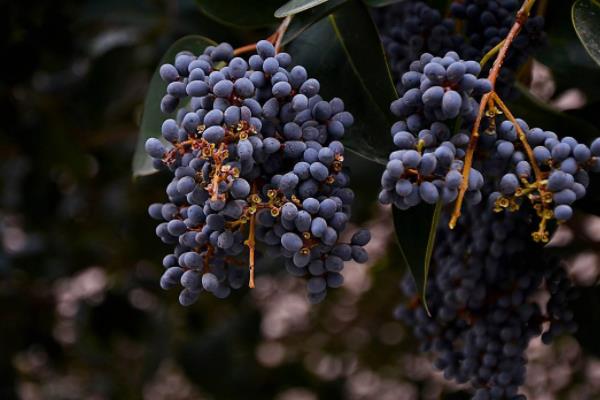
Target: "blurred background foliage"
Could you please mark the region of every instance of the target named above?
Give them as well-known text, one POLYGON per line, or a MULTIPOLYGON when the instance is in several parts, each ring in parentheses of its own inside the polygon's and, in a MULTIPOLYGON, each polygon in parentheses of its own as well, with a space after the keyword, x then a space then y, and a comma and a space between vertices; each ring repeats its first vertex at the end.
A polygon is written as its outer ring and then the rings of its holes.
MULTIPOLYGON (((353 222, 372 228, 371 261, 366 267, 353 264, 345 268, 346 284, 319 306, 309 307, 300 281, 286 274, 277 259, 260 264, 256 290, 240 290, 224 302, 207 295, 189 309, 179 306, 175 292, 163 292, 158 285, 165 248, 154 235, 154 225, 145 212, 149 202, 162 200, 168 176, 159 174, 132 180, 130 168, 146 90, 159 59, 173 41, 187 34, 201 34, 239 46, 270 35, 276 20, 258 12, 248 25, 249 2, 238 2, 246 14, 231 12, 231 21, 217 17, 224 9, 216 2, 149 0, 66 0, 54 1, 3 2, 0 24, 4 61, 0 65, 0 102, 3 115, 0 134, 0 399, 266 399, 289 400, 343 399, 467 399, 460 387, 448 386, 419 352, 407 329, 392 319, 392 309, 402 300, 397 286, 404 269, 394 242, 390 212, 374 205, 381 166, 354 155, 347 161, 353 171, 352 188, 358 193, 353 222)), ((579 217, 558 232, 552 245, 568 259, 572 274, 587 287, 575 311, 583 327, 577 341, 568 337, 549 348, 533 343, 527 389, 532 399, 600 399, 599 326, 600 297, 597 290, 600 218, 585 213, 599 214, 600 182, 592 182, 590 198, 581 204, 579 217)), ((549 104, 563 111, 555 118, 559 123, 568 114, 591 126, 600 127, 599 72, 578 41, 566 15, 571 4, 551 1, 547 9, 550 46, 531 67, 533 79, 523 79, 537 97, 522 106, 524 111, 533 114, 549 104)), ((269 0, 259 4, 275 9, 284 1, 269 0)), ((345 83, 332 77, 325 84, 334 88, 345 83)), ((587 132, 562 132, 576 136, 587 132)), ((559 129, 548 122, 546 129, 559 129)), ((541 113, 542 122, 551 117, 541 113)))

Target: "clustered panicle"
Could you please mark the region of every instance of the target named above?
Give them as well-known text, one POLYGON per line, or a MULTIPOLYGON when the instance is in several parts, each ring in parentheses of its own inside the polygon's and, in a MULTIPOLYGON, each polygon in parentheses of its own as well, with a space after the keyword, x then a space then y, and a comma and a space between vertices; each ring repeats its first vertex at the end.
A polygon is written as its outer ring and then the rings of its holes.
POLYGON ((390 128, 397 151, 392 152, 382 177, 379 201, 406 210, 418 204, 455 203, 454 210, 444 209, 437 234, 426 290, 426 308, 409 274, 401 286, 410 301, 397 309, 396 316, 412 328, 424 351, 433 353, 436 365, 447 379, 469 384, 473 388, 475 400, 509 399, 524 400, 518 389, 524 382, 527 362, 525 352, 531 339, 537 337, 549 344, 556 336, 577 330, 568 302, 577 295, 560 261, 545 256, 541 244, 550 240, 550 223, 569 220, 573 213, 572 204, 585 196, 589 180, 588 172, 600 172, 600 137, 587 146, 568 136, 561 138, 553 132, 529 127, 525 121, 514 118, 500 98, 514 95, 516 76, 531 54, 544 43, 543 17, 529 17, 511 42, 498 67, 490 72, 491 62, 483 66, 491 81, 477 78, 482 69, 478 61, 504 41, 513 26, 520 3, 514 0, 465 0, 452 3, 449 21, 423 2, 409 1, 387 7, 375 15, 401 98, 391 104, 391 111, 401 119, 390 128), (467 206, 461 207, 463 196, 467 206))
MULTIPOLYGON (((469 128, 478 111, 478 103, 473 96, 491 91, 491 83, 486 79, 477 79, 481 68, 478 62, 460 60, 456 52, 449 52, 443 57, 436 57, 426 52, 418 60, 411 62, 410 71, 403 74, 401 80, 406 91, 402 97, 391 104, 390 108, 393 114, 401 118, 391 128, 394 144, 398 149, 390 154, 388 163, 382 177, 382 189, 378 199, 384 204, 392 203, 400 209, 407 209, 422 202, 434 204, 441 200, 445 205, 455 200, 463 177, 461 173, 466 148, 469 142, 469 128), (448 122, 461 128, 454 133, 448 126, 448 122)), ((483 184, 483 178, 480 172, 472 168, 469 180, 469 189, 467 195, 469 202, 475 204, 481 200, 480 190, 483 184)))
POLYGON ((404 1, 374 10, 374 18, 379 30, 382 42, 390 64, 393 77, 397 84, 398 93, 403 93, 405 89, 401 78, 403 74, 409 70, 411 61, 417 59, 424 53, 430 53, 436 56, 442 56, 450 51, 455 51, 462 45, 463 38, 455 33, 455 22, 451 19, 442 17, 440 12, 421 1, 404 1))
POLYGON ((164 243, 174 245, 174 252, 166 256, 163 262, 166 269, 161 279, 161 286, 166 289, 182 284, 180 302, 184 305, 192 304, 204 290, 220 298, 227 297, 232 289, 240 288, 248 279, 248 271, 242 258, 245 246, 249 248, 250 287, 253 283, 255 248, 257 240, 270 255, 283 255, 288 271, 297 276, 307 276, 308 299, 314 303, 324 300, 328 288, 339 287, 343 281, 341 271, 346 261, 367 262, 367 254, 364 247, 370 239, 368 231, 358 230, 347 244, 339 239, 349 220, 354 194, 349 187, 349 173, 343 166, 345 148, 339 140, 354 121, 339 97, 326 102, 319 96, 320 82, 309 77, 304 66, 292 66, 291 55, 277 52, 269 41, 259 41, 256 46, 257 52, 247 60, 234 56, 232 47, 226 43, 208 47, 198 58, 189 52, 178 53, 174 63, 161 66, 160 75, 167 83, 167 93, 160 103, 164 113, 178 112, 176 119, 166 119, 162 126, 163 141, 151 137, 146 143, 146 150, 153 159, 156 167, 166 167, 175 175, 166 190, 170 202, 150 205, 149 216, 162 221, 155 231, 164 243))
POLYGON ((538 128, 530 128, 524 120, 516 119, 519 129, 508 119, 494 125, 497 129, 485 135, 482 145, 489 151, 490 161, 484 161, 484 168, 489 171, 487 179, 495 181, 495 191, 489 195, 494 202, 496 212, 505 209, 516 211, 526 202, 531 204, 540 220, 538 229, 532 233, 535 241, 547 242, 549 238, 547 222, 553 219, 562 222, 570 219, 573 213, 572 204, 585 196, 590 177, 587 171, 600 172, 600 139, 596 139, 590 147, 569 136, 560 139, 556 133, 538 128), (531 150, 529 159, 525 145, 531 150), (494 176, 494 169, 501 172, 494 176))
MULTIPOLYGON (((394 145, 399 149, 392 152, 381 180, 382 189, 378 200, 383 204, 393 204, 400 209, 406 210, 423 202, 429 204, 448 204, 455 201, 464 182, 464 160, 471 139, 473 124, 480 109, 477 97, 491 90, 491 82, 477 77, 482 67, 476 61, 459 61, 457 53, 449 52, 443 57, 435 57, 427 52, 411 64, 410 70, 401 77, 406 92, 389 106, 393 114, 401 118, 391 129, 394 145)), ((538 228, 532 234, 535 241, 547 242, 550 238, 548 225, 550 221, 564 222, 572 217, 572 204, 585 196, 589 180, 588 171, 600 172, 600 139, 596 139, 589 147, 570 137, 559 138, 556 133, 538 128, 529 128, 525 121, 508 119, 494 102, 486 106, 487 111, 482 117, 481 133, 474 161, 470 166, 464 199, 468 205, 478 204, 482 199, 481 188, 488 182, 496 189, 488 195, 495 201, 496 212, 505 209, 516 211, 527 201, 539 218, 538 228)))
POLYGON ((468 383, 474 390, 473 400, 507 399, 516 400, 526 399, 518 392, 525 379, 527 359, 524 354, 531 339, 540 336, 545 344, 564 332, 575 332, 576 325, 567 304, 577 295, 559 261, 543 257, 541 246, 530 240, 526 213, 492 212, 493 204, 482 202, 464 214, 455 230, 450 230, 445 223, 440 224, 430 275, 427 285, 427 301, 430 317, 420 302, 413 279, 408 275, 401 286, 409 301, 396 309, 396 317, 412 327, 414 333, 421 343, 421 350, 434 354, 434 366, 443 372, 446 378, 461 383, 468 383), (548 300, 541 307, 537 300, 541 292, 547 293, 548 300))
MULTIPOLYGON (((502 41, 508 34, 515 20, 521 2, 514 0, 461 0, 452 2, 450 9, 451 16, 462 24, 466 39, 458 54, 470 59, 480 59, 502 41)), ((513 85, 520 68, 525 64, 529 57, 546 44, 546 36, 544 32, 544 18, 538 15, 528 18, 524 25, 522 30, 513 42, 505 60, 495 90, 504 98, 514 98, 517 94, 513 85)))
MULTIPOLYGON (((401 95, 406 90, 400 77, 409 69, 411 60, 417 59, 422 53, 430 53, 441 57, 449 51, 454 51, 464 59, 478 61, 505 38, 514 22, 516 13, 521 3, 515 0, 467 0, 455 1, 451 4, 449 17, 444 18, 440 12, 422 1, 408 0, 374 10, 374 16, 398 91, 401 95)), ((515 38, 499 76, 496 89, 503 98, 514 98, 517 94, 514 85, 518 72, 532 54, 546 44, 543 16, 533 16, 528 19, 519 35, 515 38)), ((484 71, 489 72, 489 64, 484 71)))

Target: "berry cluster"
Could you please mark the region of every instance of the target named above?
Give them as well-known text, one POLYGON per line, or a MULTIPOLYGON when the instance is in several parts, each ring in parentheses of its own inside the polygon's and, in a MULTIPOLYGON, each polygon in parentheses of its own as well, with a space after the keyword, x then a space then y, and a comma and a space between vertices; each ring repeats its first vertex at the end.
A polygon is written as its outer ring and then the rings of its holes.
POLYGON ((445 378, 468 384, 475 390, 473 400, 503 399, 520 400, 526 397, 517 393, 525 379, 526 365, 525 351, 531 339, 540 335, 545 344, 564 332, 572 332, 577 328, 567 304, 576 295, 564 270, 555 260, 544 260, 541 247, 530 240, 525 215, 521 213, 493 213, 491 204, 482 203, 466 212, 453 232, 442 222, 433 257, 432 272, 427 285, 427 302, 431 317, 419 302, 414 283, 409 275, 402 284, 403 292, 410 298, 409 303, 398 307, 396 316, 412 327, 415 335, 421 342, 422 349, 435 355, 434 366, 443 371, 445 378), (542 291, 550 297, 543 309, 532 297, 542 291))
MULTIPOLYGON (((452 2, 450 9, 451 16, 456 20, 462 22, 466 39, 459 51, 462 57, 479 60, 505 38, 513 25, 520 2, 516 0, 462 0, 452 2)), ((526 21, 522 30, 512 43, 499 77, 496 89, 503 98, 515 97, 513 85, 519 69, 533 53, 545 44, 544 21, 543 16, 532 16, 526 21)))
MULTIPOLYGON (((400 77, 410 68, 410 62, 424 53, 430 53, 440 57, 449 51, 456 51, 463 59, 479 60, 505 38, 514 22, 516 13, 520 5, 516 0, 462 0, 453 2, 450 7, 450 18, 443 18, 440 12, 422 1, 404 1, 374 10, 374 18, 380 32, 381 40, 388 57, 394 79, 399 93, 404 93, 405 89, 400 77)), ((545 44, 546 38, 544 31, 544 17, 534 16, 527 19, 523 28, 512 44, 500 73, 496 89, 502 97, 511 98, 517 95, 513 85, 519 70, 533 53, 545 44)))
MULTIPOLYGON (((473 61, 460 61, 456 53, 450 52, 442 58, 426 53, 418 60, 411 63, 411 69, 400 78, 406 90, 403 96, 391 104, 391 111, 400 118, 391 128, 394 143, 399 150, 392 152, 381 180, 382 188, 378 198, 382 204, 393 204, 400 209, 405 210, 422 202, 434 204, 440 201, 445 204, 455 201, 464 178, 463 174, 465 153, 471 138, 470 133, 480 107, 473 96, 489 92, 492 84, 486 79, 477 79, 481 65, 473 61), (453 135, 449 126, 454 126, 456 131, 453 135)), ((532 233, 535 241, 547 242, 549 238, 548 222, 554 220, 561 222, 570 219, 573 212, 571 204, 585 195, 589 180, 588 171, 600 172, 600 138, 593 142, 590 148, 571 137, 559 138, 555 133, 537 128, 530 128, 523 120, 500 120, 501 111, 494 104, 489 103, 480 125, 482 132, 476 157, 471 166, 464 199, 469 204, 478 204, 482 198, 481 189, 485 183, 494 184, 496 189, 491 195, 499 212, 503 209, 518 210, 526 199, 540 219, 538 229, 532 233)))
POLYGON ((293 65, 288 53, 277 53, 269 41, 259 41, 256 46, 257 52, 247 60, 233 56, 233 48, 227 43, 209 47, 198 57, 188 52, 177 54, 174 65, 166 64, 160 68, 160 75, 169 85, 160 105, 164 113, 172 113, 179 107, 176 119, 165 119, 161 134, 169 144, 165 147, 159 139, 151 138, 146 142, 146 150, 157 166, 166 166, 175 175, 167 187, 168 203, 150 205, 149 212, 153 218, 165 221, 157 226, 157 235, 166 243, 175 245, 174 253, 164 258, 165 271, 160 284, 165 289, 181 284, 184 288, 180 296, 181 305, 192 304, 203 290, 225 298, 232 288, 240 288, 249 276, 240 258, 246 245, 249 249, 250 283, 252 288, 256 240, 284 256, 289 271, 299 276, 308 275, 309 300, 319 302, 325 297, 327 287, 339 287, 343 280, 341 272, 345 261, 366 262, 367 255, 363 247, 371 238, 367 231, 358 231, 348 245, 339 239, 347 224, 354 195, 350 188, 348 172, 343 168, 344 148, 340 140, 354 120, 339 97, 325 102, 319 95, 320 84, 316 79, 308 78, 305 68, 293 65))
POLYGON ((495 87, 487 79, 477 79, 481 69, 479 62, 459 60, 459 55, 468 60, 479 60, 505 38, 514 23, 519 4, 512 0, 466 0, 453 2, 451 14, 465 30, 466 40, 455 39, 452 22, 442 21, 440 15, 421 2, 407 2, 390 7, 400 12, 380 15, 377 20, 382 29, 382 39, 398 79, 397 86, 402 97, 391 104, 391 111, 401 119, 391 129, 396 151, 392 152, 381 182, 380 202, 405 210, 420 203, 452 203, 461 194, 469 207, 462 207, 462 216, 455 226, 457 215, 445 209, 438 233, 427 289, 427 308, 420 302, 414 282, 408 276, 402 288, 411 299, 408 305, 399 307, 396 315, 412 327, 424 350, 435 354, 435 366, 444 372, 444 376, 459 383, 469 383, 475 391, 474 400, 506 399, 521 400, 526 397, 517 393, 525 378, 526 360, 524 353, 531 339, 540 336, 545 344, 559 335, 577 329, 567 303, 575 296, 565 272, 557 260, 546 259, 538 242, 549 241, 549 223, 554 220, 561 222, 572 217, 572 203, 585 195, 589 180, 588 171, 600 172, 600 138, 587 147, 570 136, 560 139, 555 133, 528 127, 524 121, 514 119, 500 98, 512 95, 516 73, 534 49, 543 42, 543 18, 529 18, 509 49, 499 73, 495 70, 492 77, 495 87), (446 32, 445 40, 431 42, 422 27, 435 26, 437 32, 446 32), (412 63, 394 58, 409 53, 410 48, 427 53, 412 55, 412 63), (539 292, 545 292, 547 300, 541 308, 537 301, 539 292), (486 94, 485 108, 480 108, 478 96, 486 94), (441 43, 450 46, 444 55, 436 45, 441 43), (533 227, 532 209, 539 219, 537 228, 533 227), (389 28, 394 18, 399 25, 389 28), (470 136, 474 128, 479 136, 470 136))
MULTIPOLYGON (((464 128, 453 134, 446 124, 447 121, 454 120, 467 129, 476 116, 479 103, 471 96, 483 94, 491 90, 491 83, 486 79, 477 79, 480 69, 479 63, 472 61, 461 61, 455 52, 449 52, 443 57, 435 57, 428 53, 423 54, 420 59, 411 63, 410 70, 403 75, 401 79, 406 90, 403 96, 391 104, 391 111, 401 119, 391 127, 394 144, 400 149, 391 153, 387 167, 382 177, 382 190, 378 199, 384 204, 392 203, 401 209, 407 209, 423 201, 432 205, 440 199, 446 204, 455 200, 462 180, 462 163, 469 140, 468 130, 464 128)), ((473 203, 478 203, 481 199, 480 190, 483 184, 483 177, 477 170, 473 169, 470 176, 467 198, 473 203)))
POLYGON ((467 38, 467 44, 465 46, 465 51, 469 52, 472 57, 480 57, 490 50, 507 36, 514 22, 516 13, 520 5, 517 0, 461 0, 452 2, 450 9, 450 13, 452 17, 463 22, 464 28, 464 32, 467 38))
POLYGON ((382 42, 388 57, 394 79, 397 83, 397 89, 399 93, 403 93, 405 89, 401 79, 402 75, 409 70, 411 61, 418 58, 422 53, 430 53, 436 56, 442 56, 449 51, 460 48, 463 41, 461 36, 455 34, 455 24, 452 19, 445 19, 441 16, 440 12, 421 1, 406 1, 393 4, 387 7, 374 10, 374 18, 379 30, 382 42))
POLYGON ((525 121, 517 119, 520 130, 510 121, 506 120, 497 125, 494 133, 485 135, 485 142, 491 153, 491 162, 502 166, 500 175, 493 177, 493 167, 485 161, 486 179, 493 178, 496 182, 496 191, 490 195, 495 202, 496 211, 507 209, 514 211, 519 209, 525 200, 532 205, 541 222, 537 231, 533 233, 534 240, 546 242, 550 239, 546 221, 553 220, 564 221, 570 219, 573 213, 571 204, 585 196, 589 180, 588 171, 600 172, 600 139, 596 139, 589 148, 572 137, 559 138, 555 133, 537 128, 529 128, 525 121))

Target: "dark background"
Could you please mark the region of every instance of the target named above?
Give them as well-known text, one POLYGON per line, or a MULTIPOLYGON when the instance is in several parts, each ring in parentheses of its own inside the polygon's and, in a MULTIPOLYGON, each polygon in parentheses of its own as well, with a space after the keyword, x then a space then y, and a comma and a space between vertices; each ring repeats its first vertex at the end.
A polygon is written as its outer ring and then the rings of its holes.
MULTIPOLYGON (((185 34, 211 32, 212 38, 241 46, 271 32, 244 32, 218 25, 201 14, 192 0, 174 1, 63 0, 59 1, 3 1, 0 16, 2 60, 0 64, 0 363, 0 399, 267 399, 290 400, 339 399, 465 399, 459 388, 447 386, 419 352, 407 329, 392 319, 392 310, 401 299, 398 282, 403 272, 393 240, 389 211, 374 205, 381 167, 352 155, 353 187, 358 193, 353 222, 372 228, 371 261, 368 266, 349 265, 345 271, 347 284, 328 297, 323 304, 312 308, 305 302, 303 283, 287 274, 279 261, 260 265, 256 290, 242 289, 225 301, 206 296, 188 309, 177 304, 177 292, 164 292, 157 286, 167 248, 154 236, 154 224, 146 214, 147 204, 163 200, 168 176, 159 174, 132 180, 131 163, 147 84, 162 54, 172 42, 185 34)), ((564 338, 551 347, 532 344, 528 391, 531 399, 600 399, 600 362, 596 335, 598 308, 590 309, 594 289, 587 289, 591 297, 585 297, 577 317, 586 324, 578 339, 587 346, 584 351, 574 338, 564 338)), ((585 285, 594 285, 598 276, 596 244, 600 239, 600 219, 580 213, 571 226, 561 229, 558 244, 567 246, 572 273, 585 285)), ((598 210, 593 196, 587 210, 598 210)))

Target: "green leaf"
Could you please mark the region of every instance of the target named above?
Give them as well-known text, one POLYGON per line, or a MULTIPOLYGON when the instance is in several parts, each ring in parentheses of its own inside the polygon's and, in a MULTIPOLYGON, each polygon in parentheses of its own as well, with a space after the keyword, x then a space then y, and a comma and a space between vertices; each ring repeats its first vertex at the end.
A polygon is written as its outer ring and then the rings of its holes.
POLYGON ((222 24, 237 28, 254 28, 270 26, 276 24, 277 20, 273 14, 283 2, 283 0, 265 0, 257 1, 235 0, 195 0, 202 13, 214 20, 222 24))
POLYGON ((572 24, 564 22, 565 16, 571 12, 573 1, 559 1, 553 3, 551 7, 547 7, 545 14, 545 29, 548 39, 548 44, 535 53, 535 58, 551 69, 553 78, 555 82, 557 94, 573 88, 581 90, 589 102, 594 102, 600 100, 600 91, 596 90, 600 83, 600 75, 596 62, 592 59, 579 39, 572 24))
POLYGON ((426 204, 421 204, 406 211, 393 207, 393 220, 397 239, 402 255, 403 260, 405 264, 409 269, 414 279, 425 309, 429 312, 426 300, 426 287, 431 259, 435 242, 436 234, 440 219, 442 208, 442 203, 438 202, 435 206, 426 204))
POLYGON ((312 8, 300 14, 294 16, 286 32, 282 41, 282 45, 284 46, 292 41, 309 28, 316 23, 333 12, 349 0, 330 0, 322 4, 312 8))
POLYGON ((573 25, 580 40, 592 58, 600 65, 600 2, 597 0, 578 0, 573 4, 571 13, 572 17, 573 25))
POLYGON ((274 17, 281 18, 297 14, 317 6, 328 1, 329 0, 290 0, 274 12, 274 17))
POLYGON ((545 103, 531 94, 527 88, 518 82, 516 86, 520 93, 519 99, 509 102, 509 107, 513 113, 518 118, 523 118, 531 127, 535 126, 554 131, 560 136, 572 136, 585 143, 591 143, 591 141, 600 135, 600 129, 584 120, 560 111, 545 103))
POLYGON ((156 172, 152 165, 152 160, 146 153, 144 147, 146 140, 151 137, 161 138, 161 127, 164 120, 170 116, 161 113, 160 106, 160 102, 163 96, 166 92, 166 83, 160 78, 159 71, 160 65, 167 63, 172 63, 177 53, 183 50, 188 50, 196 54, 201 54, 205 47, 216 44, 215 42, 202 36, 194 35, 190 35, 179 39, 166 51, 154 73, 150 82, 148 91, 146 95, 138 139, 133 159, 132 167, 134 177, 148 175, 156 172))
POLYGON ((383 7, 406 0, 364 0, 367 5, 371 7, 383 7))
POLYGON ((393 148, 389 130, 394 121, 388 106, 397 96, 381 43, 372 20, 365 5, 357 0, 347 2, 326 19, 320 21, 302 34, 292 42, 288 49, 297 63, 305 66, 311 75, 322 81, 321 93, 324 98, 339 97, 344 100, 346 107, 354 116, 355 124, 345 133, 344 144, 351 150, 368 159, 385 164, 393 148))

